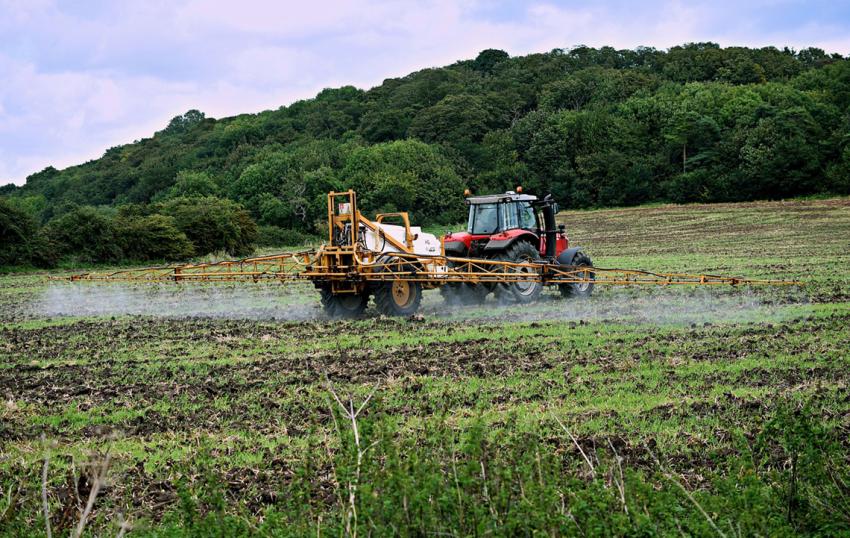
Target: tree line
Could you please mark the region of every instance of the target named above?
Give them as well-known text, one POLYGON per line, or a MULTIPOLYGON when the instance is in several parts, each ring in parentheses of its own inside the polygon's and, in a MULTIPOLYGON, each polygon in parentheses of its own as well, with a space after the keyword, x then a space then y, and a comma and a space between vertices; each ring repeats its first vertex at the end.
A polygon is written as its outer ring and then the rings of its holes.
POLYGON ((485 50, 475 58, 389 80, 367 91, 351 87, 324 90, 315 97, 279 109, 215 120, 194 109, 175 118, 153 137, 108 149, 102 158, 62 170, 50 167, 28 177, 24 187, 0 187, 0 263, 53 264, 67 256, 86 261, 179 259, 221 250, 237 256, 250 251, 257 242, 275 244, 296 243, 323 231, 327 190, 357 189, 362 207, 370 211, 408 210, 417 224, 449 224, 463 220, 462 192, 467 187, 478 193, 502 191, 521 183, 529 193, 553 193, 562 206, 578 208, 633 205, 651 202, 714 202, 780 198, 826 193, 850 194, 850 60, 818 49, 722 48, 713 43, 692 43, 666 50, 575 47, 513 58, 501 50, 485 50))

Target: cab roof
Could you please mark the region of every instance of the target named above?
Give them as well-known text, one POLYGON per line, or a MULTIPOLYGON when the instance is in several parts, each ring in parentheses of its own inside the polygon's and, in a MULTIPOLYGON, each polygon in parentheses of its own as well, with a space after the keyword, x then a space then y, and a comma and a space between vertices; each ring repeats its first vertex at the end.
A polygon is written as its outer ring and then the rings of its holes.
POLYGON ((504 193, 488 195, 470 196, 466 198, 466 202, 468 205, 472 205, 488 203, 496 203, 514 201, 534 201, 539 200, 535 195, 519 194, 513 191, 508 191, 504 193))

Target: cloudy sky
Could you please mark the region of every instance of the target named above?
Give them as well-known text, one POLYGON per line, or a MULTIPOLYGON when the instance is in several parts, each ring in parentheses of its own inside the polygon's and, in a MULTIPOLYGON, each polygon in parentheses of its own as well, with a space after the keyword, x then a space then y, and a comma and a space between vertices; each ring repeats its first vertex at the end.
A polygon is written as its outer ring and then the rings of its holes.
POLYGON ((26 176, 49 165, 60 168, 98 157, 109 147, 142 138, 165 126, 170 118, 195 107, 214 117, 274 108, 311 96, 323 88, 351 84, 365 89, 381 83, 383 79, 472 57, 485 48, 501 48, 515 55, 581 45, 633 48, 640 45, 662 48, 691 41, 714 41, 724 45, 818 47, 845 55, 850 54, 850 2, 843 0, 821 1, 768 0, 748 1, 590 1, 408 0, 350 1, 224 0, 0 0, 0 183, 23 183, 26 176))

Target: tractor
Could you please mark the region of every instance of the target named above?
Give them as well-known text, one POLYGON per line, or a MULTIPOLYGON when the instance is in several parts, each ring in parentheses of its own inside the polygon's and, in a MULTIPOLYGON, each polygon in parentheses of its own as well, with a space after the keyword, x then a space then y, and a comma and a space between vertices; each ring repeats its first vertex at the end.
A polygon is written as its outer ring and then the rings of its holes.
MULTIPOLYGON (((592 267, 592 260, 578 247, 571 247, 563 225, 557 225, 555 217, 559 207, 550 194, 542 198, 522 193, 522 187, 500 194, 473 196, 466 190, 466 203, 469 208, 467 231, 448 232, 443 239, 446 256, 460 258, 480 258, 511 262, 548 262, 567 266, 592 267)), ((483 302, 492 291, 500 300, 517 303, 530 303, 538 298, 544 286, 544 282, 527 280, 501 283, 452 283, 441 287, 441 293, 446 301, 453 304, 483 302)), ((587 281, 557 285, 563 297, 589 297, 593 289, 593 272, 583 272, 587 281)), ((527 271, 534 270, 529 268, 516 268, 527 271)))

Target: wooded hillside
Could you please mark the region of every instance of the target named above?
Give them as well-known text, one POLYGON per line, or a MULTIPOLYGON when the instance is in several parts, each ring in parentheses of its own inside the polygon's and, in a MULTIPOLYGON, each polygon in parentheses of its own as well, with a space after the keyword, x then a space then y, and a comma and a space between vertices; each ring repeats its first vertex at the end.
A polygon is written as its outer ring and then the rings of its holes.
MULTIPOLYGON (((70 225, 56 219, 102 219, 103 238, 120 246, 90 259, 160 259, 219 249, 242 253, 259 236, 298 241, 298 234, 318 232, 324 217, 327 190, 355 187, 366 210, 409 210, 418 224, 451 223, 463 219, 461 194, 466 186, 477 192, 501 191, 522 183, 528 192, 553 193, 564 208, 634 205, 653 201, 708 202, 782 198, 821 193, 850 194, 850 60, 818 50, 723 48, 711 43, 696 43, 661 51, 649 47, 630 50, 580 47, 512 58, 500 50, 485 50, 475 58, 389 80, 367 92, 353 87, 323 90, 315 98, 265 112, 215 120, 194 109, 178 117, 150 138, 107 150, 102 158, 60 171, 50 167, 28 178, 25 187, 0 187, 0 218, 17 222, 15 230, 4 228, 0 238, 24 252, 69 240, 56 230, 70 225), (149 234, 137 219, 156 217, 161 236, 177 242, 171 251, 148 253, 122 251, 120 243, 138 243, 136 235, 119 241, 121 233, 149 234), (191 237, 198 219, 226 227, 205 237, 191 237), (36 235, 43 246, 23 246, 36 235)), ((58 257, 77 252, 78 248, 56 250, 58 257)))

